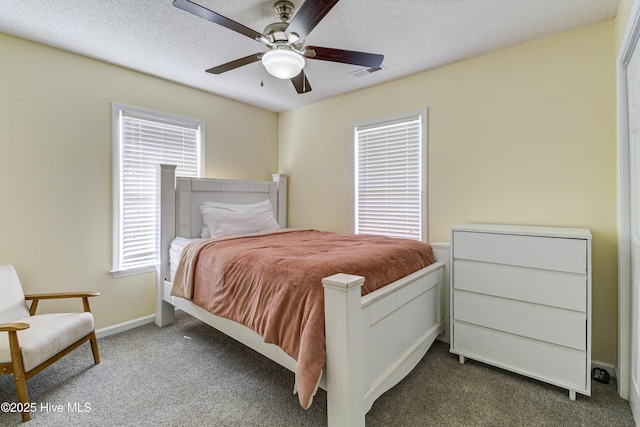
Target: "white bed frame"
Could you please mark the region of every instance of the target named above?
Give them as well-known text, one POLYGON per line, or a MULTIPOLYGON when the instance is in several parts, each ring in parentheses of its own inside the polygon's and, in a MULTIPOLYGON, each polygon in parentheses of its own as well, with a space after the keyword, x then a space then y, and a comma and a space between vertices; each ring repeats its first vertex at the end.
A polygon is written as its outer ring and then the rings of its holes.
MULTIPOLYGON (((423 269, 363 297, 360 288, 366 278, 344 274, 336 274, 322 280, 325 298, 326 364, 320 387, 327 391, 328 426, 365 426, 365 416, 375 400, 405 377, 418 364, 438 335, 446 341, 445 328, 448 318, 444 308, 448 306, 448 278, 449 244, 432 244, 437 262, 423 269)), ((157 276, 156 305, 156 322, 160 327, 174 322, 174 309, 179 308, 289 369, 295 372, 296 362, 276 345, 264 343, 262 337, 239 323, 216 316, 184 299, 170 296, 169 267, 168 254, 171 241, 178 236, 189 238, 200 237, 203 222, 199 207, 205 200, 232 203, 254 203, 266 199, 270 200, 280 226, 286 227, 286 208, 287 176, 274 174, 273 181, 250 181, 206 179, 175 178, 175 166, 161 165, 158 177, 160 182, 161 262, 157 276)))

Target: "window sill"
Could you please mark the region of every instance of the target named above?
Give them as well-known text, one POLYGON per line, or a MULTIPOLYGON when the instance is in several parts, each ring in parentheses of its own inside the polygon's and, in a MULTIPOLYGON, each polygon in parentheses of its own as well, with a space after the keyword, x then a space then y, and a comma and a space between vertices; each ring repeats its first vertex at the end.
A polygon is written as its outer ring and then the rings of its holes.
POLYGON ((156 270, 156 265, 145 265, 147 266, 142 266, 131 268, 112 270, 110 272, 113 278, 118 278, 155 272, 156 270))

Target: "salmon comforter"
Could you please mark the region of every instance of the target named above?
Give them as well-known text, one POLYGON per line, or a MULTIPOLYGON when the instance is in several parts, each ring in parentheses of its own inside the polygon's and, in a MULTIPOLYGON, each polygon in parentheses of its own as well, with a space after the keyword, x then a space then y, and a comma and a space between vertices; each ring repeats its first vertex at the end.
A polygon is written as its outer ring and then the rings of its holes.
POLYGON ((324 295, 321 279, 340 272, 366 277, 362 290, 363 295, 393 282, 434 262, 433 252, 429 245, 412 240, 369 235, 339 234, 314 230, 282 229, 276 231, 216 239, 202 239, 188 245, 184 250, 173 282, 171 295, 185 298, 216 315, 236 321, 259 333, 266 343, 276 344, 298 362, 295 378, 300 404, 306 409, 310 406, 317 389, 325 362, 324 295))

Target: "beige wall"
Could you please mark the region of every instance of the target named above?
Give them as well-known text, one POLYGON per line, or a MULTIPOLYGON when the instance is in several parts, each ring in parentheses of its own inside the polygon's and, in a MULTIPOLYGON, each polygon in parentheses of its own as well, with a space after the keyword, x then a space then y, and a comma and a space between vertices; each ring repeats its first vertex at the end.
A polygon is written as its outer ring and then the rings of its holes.
MULTIPOLYGON (((114 279, 110 275, 112 247, 112 163, 111 101, 203 120, 207 123, 206 175, 226 178, 267 179, 278 170, 277 114, 76 55, 0 34, 0 51, 3 57, 0 72, 0 229, 0 263, 15 264, 27 292, 93 289, 103 294, 91 302, 98 329, 154 313, 154 274, 147 274, 114 279)), ((43 312, 51 310, 55 305, 42 303, 43 312)))
POLYGON ((619 2, 616 19, 615 18, 616 26, 616 53, 618 52, 627 26, 627 22, 630 16, 631 10, 633 6, 634 0, 620 0, 619 2))
POLYGON ((342 232, 350 231, 350 126, 353 122, 428 107, 428 232, 430 241, 449 241, 449 230, 452 225, 468 222, 483 222, 588 227, 593 235, 593 359, 612 364, 616 363, 617 297, 616 161, 615 98, 615 22, 607 22, 526 44, 287 112, 279 116, 280 148, 280 171, 290 175, 289 226, 318 228, 342 232))

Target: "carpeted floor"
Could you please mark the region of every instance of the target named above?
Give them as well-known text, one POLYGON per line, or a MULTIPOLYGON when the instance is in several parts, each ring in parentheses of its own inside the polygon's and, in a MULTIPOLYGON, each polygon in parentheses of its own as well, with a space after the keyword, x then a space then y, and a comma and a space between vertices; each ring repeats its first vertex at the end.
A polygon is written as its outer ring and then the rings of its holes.
MULTIPOLYGON (((311 408, 305 412, 292 394, 294 374, 186 314, 179 314, 175 324, 161 329, 152 324, 98 340, 102 364, 93 366, 90 348, 87 343, 28 381, 29 394, 36 407, 29 426, 326 426, 326 393, 319 391, 311 408)), ((449 353, 447 344, 437 341, 423 360, 406 379, 378 399, 365 419, 368 426, 635 426, 629 404, 618 396, 614 379, 609 385, 593 382, 591 398, 579 395, 576 402, 570 401, 565 390, 471 361, 461 366, 456 356, 449 353)), ((0 402, 17 402, 12 375, 2 375, 0 379, 0 402)), ((20 414, 0 412, 0 426, 20 425, 20 414)))

